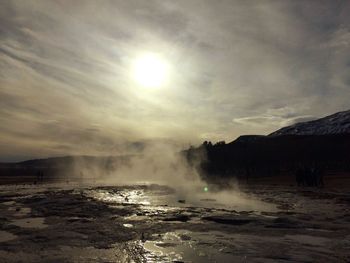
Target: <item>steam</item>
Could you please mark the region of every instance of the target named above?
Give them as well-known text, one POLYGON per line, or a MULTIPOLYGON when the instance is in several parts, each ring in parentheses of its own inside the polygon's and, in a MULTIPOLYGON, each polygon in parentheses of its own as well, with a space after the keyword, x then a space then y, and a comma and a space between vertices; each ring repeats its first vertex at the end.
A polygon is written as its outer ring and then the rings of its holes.
POLYGON ((171 143, 163 142, 153 142, 143 145, 136 154, 113 157, 97 157, 97 158, 85 156, 79 157, 75 157, 71 168, 63 173, 67 180, 71 179, 79 182, 83 185, 95 184, 100 185, 119 185, 152 184, 167 185, 175 190, 179 199, 192 200, 196 199, 196 193, 203 192, 204 187, 207 187, 207 183, 203 181, 196 168, 201 161, 206 158, 205 153, 199 154, 190 164, 181 150, 178 146, 171 143))
POLYGON ((247 194, 240 190, 237 182, 233 179, 225 182, 226 190, 222 190, 214 186, 207 183, 200 175, 197 168, 201 162, 206 158, 206 152, 200 152, 190 164, 183 153, 182 154, 178 147, 168 143, 157 142, 149 144, 140 150, 138 154, 127 156, 122 156, 113 161, 108 157, 102 158, 97 162, 87 162, 87 159, 76 158, 74 162, 74 173, 77 174, 82 183, 89 184, 93 180, 95 184, 102 185, 117 185, 154 184, 165 185, 170 187, 175 190, 177 199, 192 205, 203 205, 203 202, 207 201, 207 205, 218 206, 218 205, 234 207, 238 209, 249 210, 261 209, 266 204, 247 194))
MULTIPOLYGON (((196 168, 196 164, 190 165, 184 155, 177 148, 170 144, 164 143, 153 143, 144 148, 140 154, 131 157, 127 162, 114 172, 109 175, 106 179, 109 184, 153 184, 166 185, 176 190, 176 193, 179 199, 189 200, 196 193, 202 190, 207 184, 206 182, 202 180, 196 168)), ((201 163, 201 158, 205 158, 205 156, 198 156, 198 159, 194 161, 197 163, 201 163)))
POLYGON ((145 145, 141 148, 136 153, 117 156, 107 157, 102 156, 98 157, 83 156, 73 157, 72 164, 67 170, 63 172, 67 178, 71 178, 87 184, 93 181, 100 184, 111 185, 150 184, 163 184, 175 187, 191 184, 197 186, 201 186, 205 183, 201 180, 196 168, 196 163, 200 163, 205 154, 198 156, 194 164, 189 164, 179 147, 173 144, 164 142, 152 142, 145 145))

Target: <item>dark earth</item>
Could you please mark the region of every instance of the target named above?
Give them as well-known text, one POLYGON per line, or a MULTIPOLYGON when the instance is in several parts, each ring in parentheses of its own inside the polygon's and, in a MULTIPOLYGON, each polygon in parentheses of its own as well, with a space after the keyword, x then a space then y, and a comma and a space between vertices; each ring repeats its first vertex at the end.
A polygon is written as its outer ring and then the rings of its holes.
POLYGON ((350 262, 350 193, 328 189, 322 189, 287 187, 257 186, 216 193, 204 192, 200 189, 187 194, 186 198, 177 194, 177 189, 159 185, 104 186, 57 184, 0 186, 0 254, 1 262, 350 262))

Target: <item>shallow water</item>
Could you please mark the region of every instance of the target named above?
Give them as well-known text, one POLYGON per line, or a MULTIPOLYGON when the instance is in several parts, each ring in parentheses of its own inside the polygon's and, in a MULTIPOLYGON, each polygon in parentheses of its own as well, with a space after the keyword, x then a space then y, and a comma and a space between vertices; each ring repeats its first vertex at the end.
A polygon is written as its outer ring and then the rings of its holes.
POLYGON ((9 262, 18 262, 25 257, 29 263, 45 260, 59 262, 170 262, 176 260, 186 262, 348 262, 350 258, 350 219, 348 197, 347 193, 334 193, 286 188, 274 188, 240 189, 243 191, 204 192, 199 189, 193 190, 186 194, 182 190, 156 185, 106 186, 41 185, 31 187, 17 188, 0 188, 0 233, 1 238, 0 257, 9 262))
POLYGON ((6 231, 1 231, 0 229, 0 242, 4 242, 12 240, 17 238, 17 236, 11 233, 6 231))
POLYGON ((327 238, 314 236, 306 235, 286 235, 285 237, 288 239, 299 242, 306 245, 319 246, 323 246, 327 245, 327 243, 331 242, 331 239, 327 238))
POLYGON ((13 221, 9 224, 25 228, 35 228, 39 229, 46 228, 48 225, 43 222, 45 222, 45 218, 37 217, 39 218, 27 218, 11 220, 13 221))
MULTIPOLYGON (((161 240, 155 241, 146 241, 143 246, 148 253, 147 255, 147 262, 159 262, 159 260, 165 261, 169 261, 200 262, 206 263, 209 262, 233 262, 240 258, 244 258, 244 255, 236 255, 227 250, 225 246, 218 248, 215 245, 217 236, 217 233, 213 232, 203 233, 194 233, 190 231, 177 230, 173 232, 168 232, 162 235, 161 240)), ((223 236, 220 232, 218 235, 223 236)))
POLYGON ((149 208, 157 206, 180 207, 198 207, 233 210, 240 211, 277 211, 276 205, 262 201, 251 195, 244 194, 238 191, 212 192, 204 192, 200 189, 196 189, 186 195, 187 198, 184 199, 184 195, 182 190, 179 191, 180 193, 173 189, 166 187, 162 188, 154 186, 154 187, 150 189, 144 188, 136 189, 121 189, 120 191, 116 191, 109 189, 91 189, 84 191, 84 195, 106 203, 117 204, 124 203, 142 205, 149 208))

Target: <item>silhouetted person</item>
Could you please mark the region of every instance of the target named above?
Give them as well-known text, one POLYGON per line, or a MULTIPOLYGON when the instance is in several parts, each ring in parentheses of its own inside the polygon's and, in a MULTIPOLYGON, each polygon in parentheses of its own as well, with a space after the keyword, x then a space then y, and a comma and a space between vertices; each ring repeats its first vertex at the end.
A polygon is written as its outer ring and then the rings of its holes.
POLYGON ((43 182, 44 174, 42 170, 40 173, 40 182, 43 182))
POLYGON ((40 182, 41 175, 41 171, 39 171, 41 170, 37 171, 36 178, 34 181, 34 185, 35 185, 39 182, 40 182))
POLYGON ((296 180, 298 186, 304 186, 304 183, 303 172, 302 168, 299 167, 296 171, 296 172, 295 176, 296 180))
POLYGON ((324 186, 323 179, 323 172, 320 167, 314 164, 313 166, 309 167, 305 166, 303 167, 299 167, 296 171, 295 175, 296 181, 298 186, 317 187, 322 187, 324 186))
POLYGON ((320 187, 324 187, 323 176, 323 171, 320 167, 316 167, 314 171, 315 174, 316 186, 320 187))

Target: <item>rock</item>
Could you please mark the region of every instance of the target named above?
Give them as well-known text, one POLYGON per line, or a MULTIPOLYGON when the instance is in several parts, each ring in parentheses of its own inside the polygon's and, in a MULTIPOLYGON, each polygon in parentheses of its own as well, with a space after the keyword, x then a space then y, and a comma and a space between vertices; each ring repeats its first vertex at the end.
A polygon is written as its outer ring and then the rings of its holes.
POLYGON ((274 220, 272 225, 265 226, 268 228, 287 228, 291 229, 296 228, 301 228, 300 223, 294 220, 288 219, 290 218, 279 217, 274 220))
POLYGON ((179 214, 181 215, 177 215, 170 217, 164 218, 163 221, 177 221, 186 222, 191 219, 190 218, 188 215, 183 215, 179 214))
POLYGON ((222 224, 237 225, 243 225, 252 222, 252 220, 250 219, 244 218, 234 217, 230 215, 220 215, 218 216, 208 216, 202 217, 202 220, 205 220, 214 222, 222 224))

